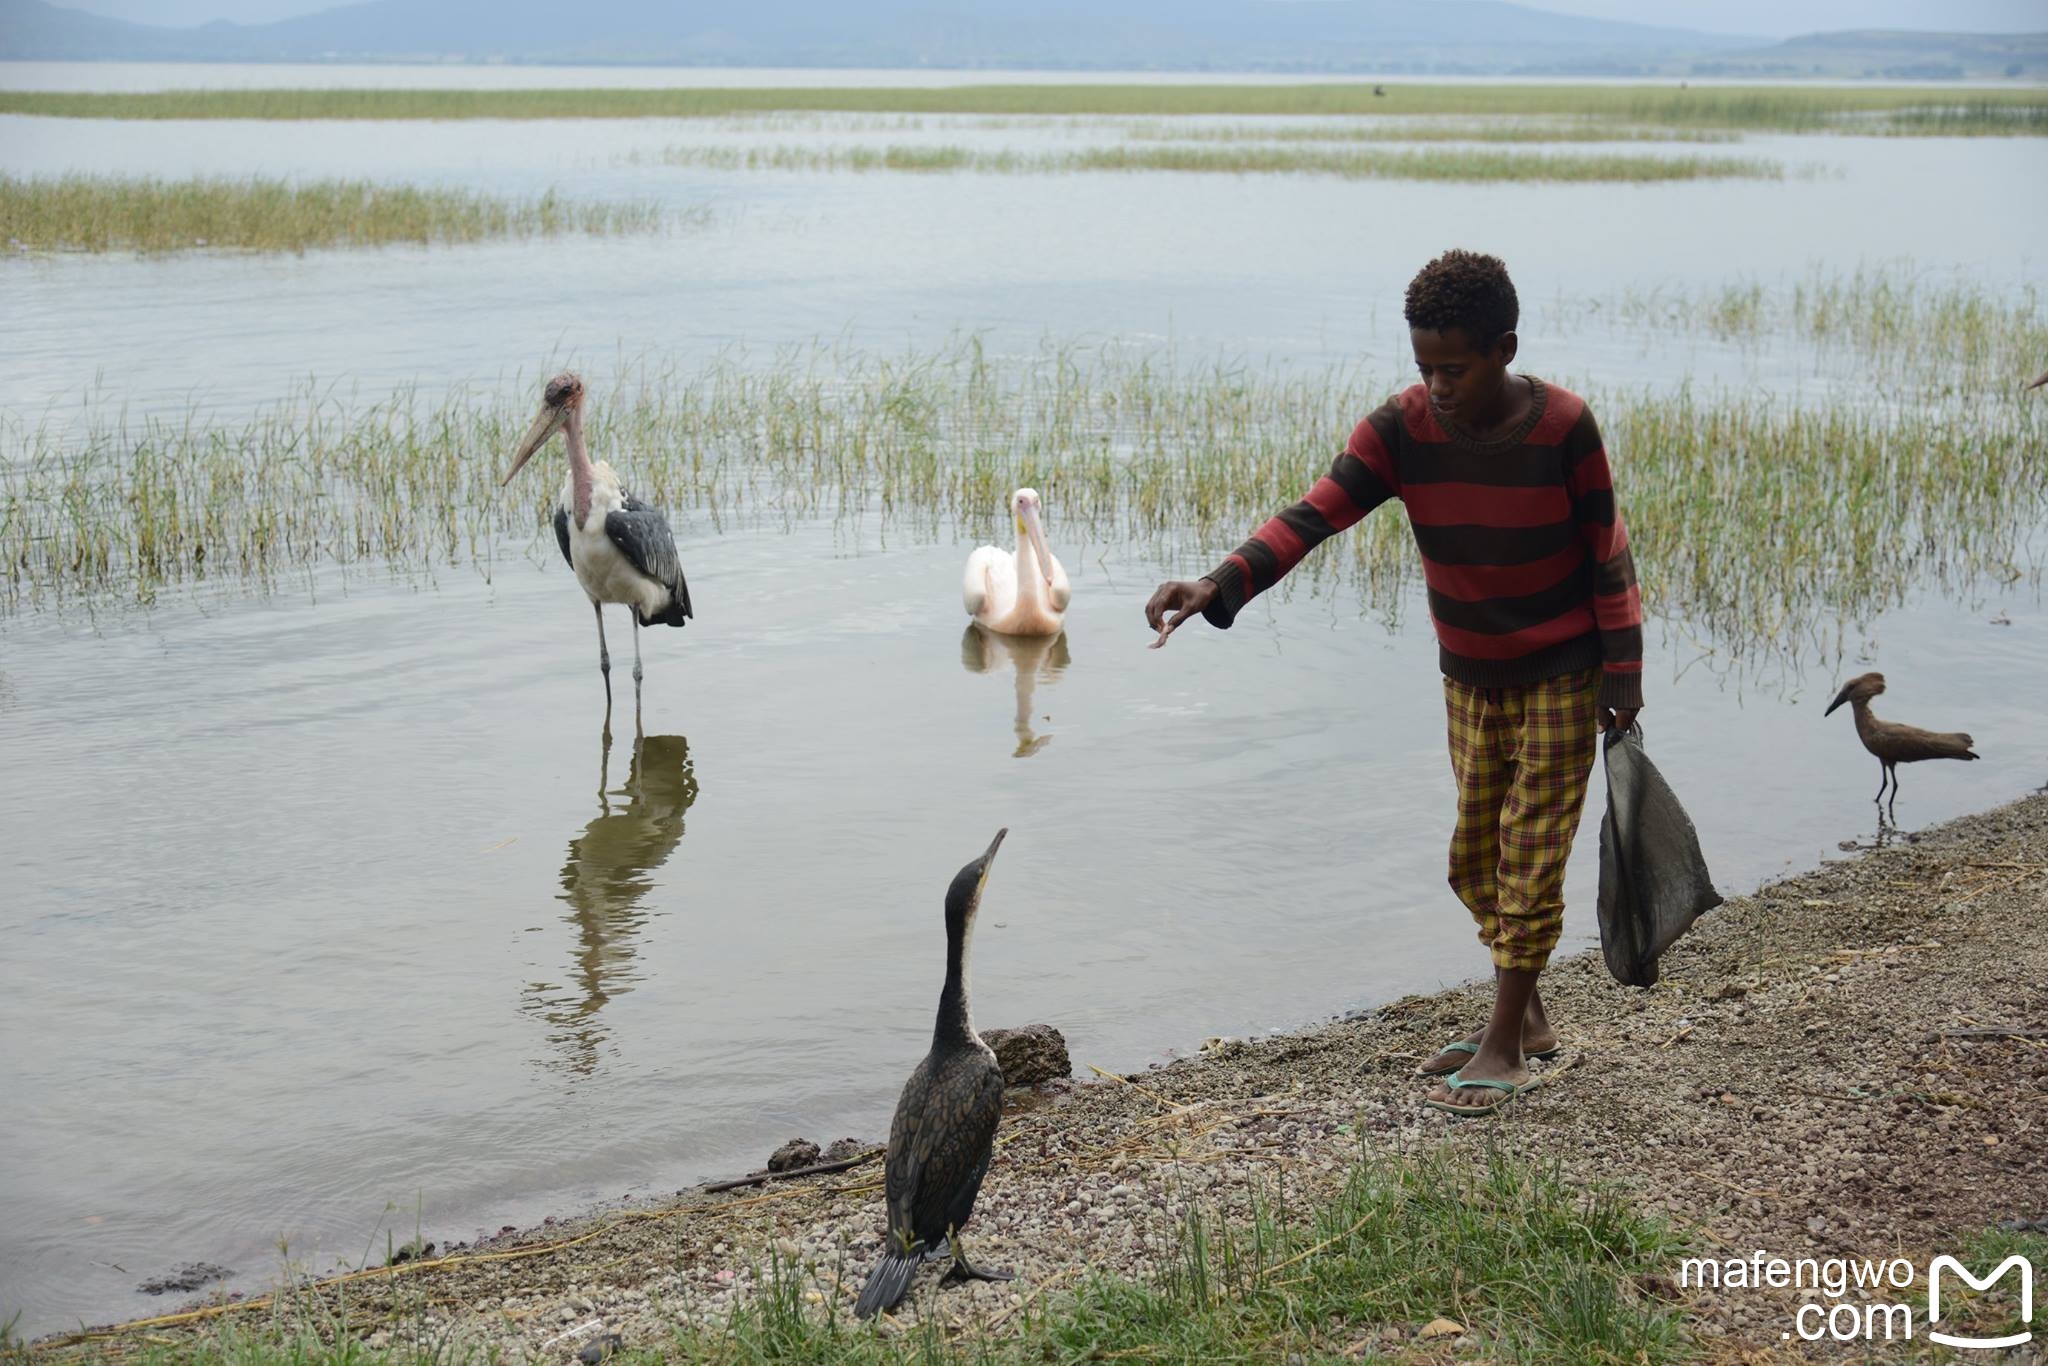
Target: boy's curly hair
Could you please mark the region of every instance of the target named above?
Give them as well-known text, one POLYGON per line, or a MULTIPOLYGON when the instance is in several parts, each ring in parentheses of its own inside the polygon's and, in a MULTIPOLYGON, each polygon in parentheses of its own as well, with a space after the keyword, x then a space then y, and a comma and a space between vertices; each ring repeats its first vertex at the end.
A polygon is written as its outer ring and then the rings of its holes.
POLYGON ((1485 348, 1518 324, 1518 298, 1504 262, 1495 256, 1453 248, 1433 259, 1410 281, 1405 298, 1405 317, 1410 327, 1443 331, 1454 327, 1464 331, 1476 347, 1485 348))

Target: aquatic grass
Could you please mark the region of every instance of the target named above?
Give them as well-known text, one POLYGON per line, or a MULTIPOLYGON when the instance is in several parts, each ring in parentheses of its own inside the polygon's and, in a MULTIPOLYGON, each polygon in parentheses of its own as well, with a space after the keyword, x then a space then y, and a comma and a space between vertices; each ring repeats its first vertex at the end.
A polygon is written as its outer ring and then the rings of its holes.
POLYGON ((743 146, 670 146, 659 155, 665 164, 723 170, 826 172, 854 171, 969 172, 987 174, 1050 174, 1096 172, 1165 172, 1207 174, 1281 174, 1467 182, 1641 182, 1729 178, 1780 179, 1785 172, 1779 163, 1752 158, 1548 153, 1471 148, 1433 148, 1423 151, 1392 151, 1305 145, 1186 145, 1145 143, 1050 152, 970 149, 958 146, 896 145, 878 148, 799 145, 743 146))
POLYGON ((1637 126, 1589 118, 1546 120, 1427 121, 1384 117, 1358 119, 1347 123, 1191 125, 1183 122, 1147 121, 1126 126, 1124 136, 1137 141, 1205 142, 1344 143, 1360 142, 1601 143, 1654 142, 1722 143, 1738 141, 1741 135, 1729 129, 1637 126))
MULTIPOLYGON (((907 1326, 861 1324, 846 1313, 835 1284, 858 1269, 772 1260, 729 1314, 701 1316, 674 1304, 667 1337, 628 1343, 626 1360, 680 1360, 738 1366, 760 1363, 852 1363, 856 1366, 1102 1360, 1259 1361, 1377 1357, 1413 1348, 1424 1324, 1449 1316, 1464 1330, 1457 1351, 1513 1361, 1634 1362, 1684 1360, 1696 1352, 1679 1305, 1655 1292, 1688 1245, 1668 1223, 1640 1214, 1611 1189, 1575 1187, 1552 1164, 1493 1149, 1468 1154, 1445 1146, 1416 1153, 1362 1154, 1333 1187, 1306 1198, 1263 1183, 1227 1209, 1202 1202, 1146 1234, 1158 1271, 1144 1277, 1091 1273, 1071 1288, 1048 1285, 1019 1309, 954 1322, 933 1313, 907 1326)), ((297 1285, 263 1309, 236 1315, 188 1338, 135 1341, 116 1337, 86 1346, 150 1362, 452 1363, 493 1359, 491 1349, 465 1344, 423 1286, 375 1312, 324 1298, 315 1285, 297 1285)))
POLYGON ((1919 273, 1900 265, 1874 265, 1847 272, 1814 270, 1789 281, 1737 280, 1710 291, 1632 291, 1614 299, 1558 310, 1562 319, 1599 311, 1610 323, 1647 330, 1676 330, 1755 347, 1790 339, 1820 354, 1853 357, 1867 381, 1929 393, 1968 387, 2012 388, 2035 374, 2048 349, 2048 311, 2041 290, 2029 284, 2009 294, 1992 294, 1973 282, 1919 273))
POLYGON ((1975 99, 1895 110, 1880 119, 1882 132, 1902 136, 2048 136, 2048 106, 2029 103, 2010 104, 1975 99))
POLYGON ((2009 112, 2048 109, 2048 89, 2036 87, 1970 91, 1967 96, 1901 86, 1468 85, 1381 82, 1332 82, 1282 85, 993 85, 905 88, 802 88, 510 90, 191 90, 125 94, 0 91, 0 113, 89 118, 200 119, 420 119, 691 118, 785 112, 1019 115, 1173 116, 1178 115, 1445 115, 1471 118, 1593 116, 1628 126, 1795 132, 1946 132, 1917 122, 1921 111, 1964 109, 1976 131, 2038 134, 2038 115, 2009 112))
POLYGON ((0 174, 0 239, 30 250, 170 252, 204 247, 297 252, 323 247, 472 242, 494 238, 651 231, 663 220, 660 208, 652 203, 577 203, 550 191, 536 199, 508 200, 468 190, 344 180, 296 182, 272 178, 171 180, 83 175, 23 178, 0 174))
MULTIPOLYGON (((1290 374, 1228 365, 1187 366, 1153 353, 1059 347, 998 359, 972 339, 932 352, 883 356, 818 349, 759 364, 741 353, 695 370, 630 372, 607 381, 592 404, 592 443, 689 536, 815 518, 874 519, 904 535, 993 534, 1009 490, 1026 482, 1043 490, 1060 539, 1115 546, 1165 566, 1204 569, 1267 515, 1299 496, 1392 383, 1349 369, 1290 374)), ((1762 393, 1591 391, 1621 485, 1649 612, 1722 662, 1829 656, 1848 629, 1922 588, 1961 593, 1980 580, 2039 572, 2030 538, 2048 512, 2039 466, 2048 438, 2042 404, 1965 387, 1930 395, 1887 393, 1791 404, 1762 393)), ((468 564, 488 575, 503 545, 549 554, 545 530, 557 482, 546 470, 504 491, 495 480, 530 410, 530 394, 428 401, 410 393, 362 408, 314 393, 238 422, 100 419, 77 438, 16 420, 0 434, 0 611, 151 599, 169 584, 221 580, 267 590, 309 566, 371 564, 402 574, 468 564)), ((1344 585, 1367 611, 1395 620, 1417 575, 1413 547, 1399 510, 1386 510, 1310 559, 1288 586, 1344 585)))

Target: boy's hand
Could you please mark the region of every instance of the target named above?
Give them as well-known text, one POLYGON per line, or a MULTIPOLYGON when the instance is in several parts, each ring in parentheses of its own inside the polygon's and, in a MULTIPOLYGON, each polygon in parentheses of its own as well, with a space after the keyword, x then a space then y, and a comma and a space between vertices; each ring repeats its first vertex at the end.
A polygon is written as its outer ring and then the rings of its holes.
POLYGON ((1636 709, 1613 709, 1603 704, 1598 707, 1598 721, 1603 730, 1627 732, 1634 724, 1638 713, 1636 709))
POLYGON ((1150 648, 1161 648, 1175 629, 1191 616, 1202 611, 1213 601, 1218 591, 1217 585, 1209 579, 1192 581, 1173 581, 1161 584, 1146 604, 1145 613, 1148 625, 1160 633, 1150 648), (1175 613, 1171 618, 1166 618, 1169 612, 1175 613))

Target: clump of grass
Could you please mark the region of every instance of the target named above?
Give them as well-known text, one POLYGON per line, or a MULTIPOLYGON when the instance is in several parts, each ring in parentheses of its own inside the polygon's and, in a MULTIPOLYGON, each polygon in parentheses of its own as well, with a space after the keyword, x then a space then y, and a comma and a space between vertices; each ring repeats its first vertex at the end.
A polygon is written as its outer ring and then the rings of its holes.
POLYGON ((1088 172, 1168 172, 1210 174, 1285 174, 1442 181, 1633 182, 1733 178, 1779 179, 1784 168, 1770 161, 1721 157, 1543 153, 1462 148, 1398 151, 1299 145, 1245 145, 1144 144, 1037 153, 944 146, 894 146, 875 148, 787 145, 759 147, 671 146, 661 154, 666 164, 727 170, 972 172, 990 174, 1047 174, 1088 172))
POLYGON ((1364 118, 1341 124, 1243 124, 1202 126, 1160 122, 1139 123, 1126 128, 1126 136, 1137 141, 1323 143, 1378 142, 1467 142, 1550 143, 1669 142, 1718 143, 1737 141, 1739 133, 1727 129, 1637 126, 1597 119, 1544 120, 1424 121, 1398 118, 1364 118))
MULTIPOLYGON (((1635 1213, 1617 1193, 1573 1187, 1550 1165, 1495 1151, 1470 1157, 1439 1148, 1422 1154, 1362 1156, 1335 1191, 1300 1207, 1259 1192, 1237 1213, 1197 1209, 1164 1230, 1150 1278, 1091 1275, 1072 1291, 1050 1290, 1018 1313, 951 1326, 932 1314, 893 1334, 851 1319, 836 1281, 851 1269, 774 1263, 758 1275, 755 1292, 715 1319, 696 1318, 681 1304, 667 1339, 626 1344, 649 1358, 717 1363, 852 1363, 856 1366, 1104 1360, 1260 1361, 1341 1359, 1407 1347, 1430 1320, 1449 1316, 1468 1332, 1458 1345, 1511 1359, 1615 1363, 1684 1358, 1693 1350, 1678 1306, 1650 1292, 1687 1248, 1670 1225, 1635 1213)), ((109 1341, 150 1361, 455 1362, 486 1359, 432 1309, 425 1284, 370 1306, 325 1298, 310 1284, 189 1338, 150 1344, 109 1341)))
POLYGON ((1970 100, 1896 110, 1882 117, 1882 132, 1905 136, 2048 136, 2048 105, 1970 100))
POLYGON ((1625 325, 1681 329, 1754 346, 1787 337, 1814 351, 1853 357, 1867 378, 1925 393, 1939 393, 1968 385, 2007 390, 2033 375, 2048 352, 2048 318, 2040 291, 2030 285, 2009 296, 1992 295, 1973 283, 1922 276, 1902 267, 1874 266, 1845 273, 1816 271, 1784 284, 1740 280, 1705 293, 1629 294, 1604 306, 1606 314, 1625 325))
MULTIPOLYGON (((592 406, 592 444, 683 528, 869 515, 920 535, 993 534, 1009 489, 1027 483, 1043 490, 1063 535, 1120 545, 1161 562, 1203 568, 1272 511, 1299 496, 1390 385, 1348 369, 1303 373, 1181 366, 1154 353, 1055 347, 998 362, 971 340, 932 352, 888 357, 817 350, 758 365, 738 354, 698 370, 626 374, 607 383, 592 406)), ((2048 503, 2038 467, 2048 416, 2013 390, 1961 387, 1829 394, 1803 407, 1760 393, 1590 391, 1614 460, 1650 611, 1722 658, 1832 656, 1845 630, 1922 588, 1962 592, 1984 575, 2019 576, 2048 503)), ((267 589, 303 567, 376 563, 401 573, 470 562, 486 573, 505 540, 542 548, 556 481, 540 475, 501 492, 498 468, 529 415, 530 393, 495 400, 398 398, 358 409, 315 394, 240 422, 100 420, 76 439, 18 422, 0 429, 0 599, 6 611, 80 598, 147 601, 166 584, 223 577, 267 589)), ((1398 511, 1386 510, 1309 560, 1293 582, 1350 584, 1370 610, 1395 618, 1416 575, 1414 548, 1398 511)))
POLYGON ((662 211, 654 204, 577 204, 551 191, 536 199, 511 201, 467 190, 340 180, 297 182, 266 178, 170 180, 79 175, 27 178, 0 175, 0 237, 29 248, 99 252, 127 249, 156 253, 208 247, 300 252, 319 247, 468 242, 492 238, 645 231, 658 226, 662 211))
MULTIPOLYGON (((0 113, 97 118, 206 119, 511 119, 701 117, 784 112, 1100 116, 1253 115, 1443 115, 1469 118, 1591 116, 1630 126, 1796 132, 1886 131, 1868 116, 1890 117, 1957 106, 1954 96, 1901 87, 1471 85, 1382 82, 1383 95, 1364 82, 1284 85, 991 85, 954 87, 509 90, 194 90, 125 94, 0 91, 0 113)), ((1983 109, 1981 132, 2013 110, 2048 110, 2048 89, 2025 87, 1972 92, 1967 105, 1983 109)), ((2040 133, 2037 115, 2017 114, 1999 131, 2040 133)), ((1915 126, 1909 119, 1892 132, 1948 131, 1915 126)))

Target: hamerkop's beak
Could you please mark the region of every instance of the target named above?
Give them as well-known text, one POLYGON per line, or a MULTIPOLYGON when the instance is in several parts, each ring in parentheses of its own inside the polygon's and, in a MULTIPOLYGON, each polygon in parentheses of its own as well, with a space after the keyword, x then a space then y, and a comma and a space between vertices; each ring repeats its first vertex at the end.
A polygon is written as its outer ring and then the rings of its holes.
POLYGON ((1853 684, 1845 684, 1824 711, 1823 716, 1829 715, 1848 700, 1853 684))

